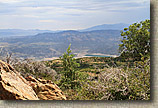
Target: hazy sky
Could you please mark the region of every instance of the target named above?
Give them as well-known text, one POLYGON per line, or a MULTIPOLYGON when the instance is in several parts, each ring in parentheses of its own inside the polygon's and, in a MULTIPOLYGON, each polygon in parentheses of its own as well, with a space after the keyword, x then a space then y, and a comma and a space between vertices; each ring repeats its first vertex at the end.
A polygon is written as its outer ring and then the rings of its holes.
POLYGON ((7 28, 16 29, 45 29, 54 30, 81 29, 86 28, 97 25, 104 24, 125 23, 132 24, 132 23, 141 21, 150 18, 150 0, 0 0, 0 29, 9 29, 7 28))

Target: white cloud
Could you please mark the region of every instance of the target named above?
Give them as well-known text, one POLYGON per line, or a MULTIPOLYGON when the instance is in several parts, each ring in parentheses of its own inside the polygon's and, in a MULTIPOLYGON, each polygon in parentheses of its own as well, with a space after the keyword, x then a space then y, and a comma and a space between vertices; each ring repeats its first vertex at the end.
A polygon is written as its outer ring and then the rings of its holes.
POLYGON ((8 4, 13 3, 17 3, 25 1, 23 0, 0 0, 0 3, 10 3, 8 4))
POLYGON ((53 20, 39 20, 39 22, 44 23, 57 23, 59 21, 53 20))
POLYGON ((151 17, 149 13, 150 9, 150 0, 68 0, 70 1, 64 0, 0 0, 0 28, 6 27, 25 28, 29 28, 29 27, 42 29, 46 28, 47 29, 62 29, 66 28, 67 29, 82 28, 91 27, 89 26, 107 23, 114 23, 126 21, 126 24, 128 18, 128 22, 143 18, 145 16, 151 17), (15 23, 17 21, 21 23, 15 24, 15 23), (129 14, 130 12, 130 16, 129 18, 129 14))
POLYGON ((17 17, 30 18, 39 18, 39 16, 33 15, 29 14, 31 15, 27 14, 23 15, 25 14, 22 15, 18 14, 14 14, 12 15, 8 15, 11 17, 17 17))

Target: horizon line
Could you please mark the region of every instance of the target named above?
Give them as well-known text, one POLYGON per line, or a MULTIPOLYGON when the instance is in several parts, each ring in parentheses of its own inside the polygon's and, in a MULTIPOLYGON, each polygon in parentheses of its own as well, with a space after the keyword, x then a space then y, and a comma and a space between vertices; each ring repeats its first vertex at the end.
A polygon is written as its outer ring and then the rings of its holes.
POLYGON ((86 29, 91 28, 97 26, 106 25, 110 25, 121 24, 125 24, 129 25, 126 23, 113 23, 109 24, 99 24, 85 28, 73 29, 74 28, 70 29, 53 29, 55 30, 51 29, 43 29, 35 28, 27 29, 21 28, 23 29, 19 28, 0 28, 0 30, 43 30, 56 31, 62 31, 66 30, 64 31, 69 30, 76 30, 77 31, 86 29))

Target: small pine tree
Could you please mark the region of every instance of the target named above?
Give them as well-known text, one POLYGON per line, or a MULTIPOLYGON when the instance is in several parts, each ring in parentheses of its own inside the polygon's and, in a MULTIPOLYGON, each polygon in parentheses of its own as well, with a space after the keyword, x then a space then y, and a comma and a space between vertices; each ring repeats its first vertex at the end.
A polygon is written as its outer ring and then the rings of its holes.
POLYGON ((64 86, 66 88, 71 88, 71 89, 75 88, 76 73, 76 68, 79 67, 79 63, 76 63, 74 56, 76 55, 71 54, 72 51, 70 50, 71 44, 70 44, 67 50, 67 52, 63 52, 65 53, 61 56, 60 57, 61 61, 62 60, 63 71, 60 73, 63 75, 61 80, 62 84, 62 86, 64 86))

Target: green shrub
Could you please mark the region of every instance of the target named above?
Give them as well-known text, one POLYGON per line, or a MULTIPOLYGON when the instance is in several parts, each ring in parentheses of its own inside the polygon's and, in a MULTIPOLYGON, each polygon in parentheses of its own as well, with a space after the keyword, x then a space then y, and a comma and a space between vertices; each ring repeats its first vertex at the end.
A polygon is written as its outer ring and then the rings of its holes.
POLYGON ((74 100, 78 99, 79 100, 149 100, 150 98, 150 60, 148 60, 144 62, 137 62, 135 66, 135 67, 123 69, 124 68, 115 68, 111 67, 106 69, 106 71, 100 73, 98 80, 99 81, 91 81, 85 80, 82 84, 82 85, 81 89, 78 89, 77 94, 73 97, 71 98, 74 100))

